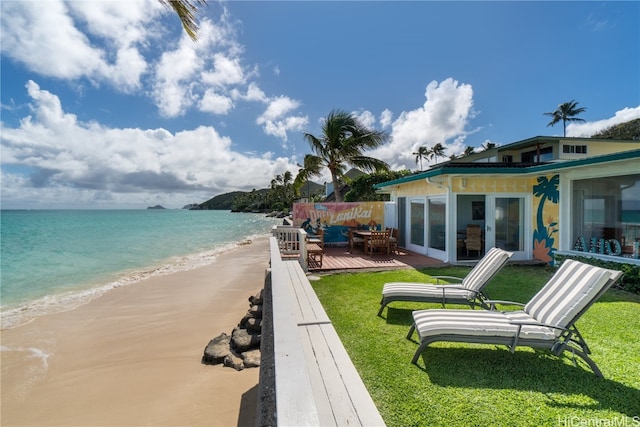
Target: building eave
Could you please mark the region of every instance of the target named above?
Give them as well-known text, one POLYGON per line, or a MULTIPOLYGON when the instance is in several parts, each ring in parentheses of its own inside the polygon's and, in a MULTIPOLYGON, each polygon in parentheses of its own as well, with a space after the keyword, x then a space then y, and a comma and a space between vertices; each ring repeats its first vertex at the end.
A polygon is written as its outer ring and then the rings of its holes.
POLYGON ((640 150, 632 150, 630 151, 620 152, 581 159, 558 162, 552 162, 522 167, 493 166, 491 163, 481 163, 457 164, 457 166, 452 166, 452 164, 443 165, 418 174, 374 185, 376 189, 423 180, 442 175, 518 175, 535 174, 543 172, 564 170, 565 169, 633 159, 640 159, 640 150))

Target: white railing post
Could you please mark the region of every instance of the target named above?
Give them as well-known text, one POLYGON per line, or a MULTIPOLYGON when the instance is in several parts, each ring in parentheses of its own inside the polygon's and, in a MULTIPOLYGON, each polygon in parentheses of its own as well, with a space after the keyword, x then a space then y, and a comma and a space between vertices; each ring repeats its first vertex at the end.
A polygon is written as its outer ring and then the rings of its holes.
POLYGON ((308 272, 308 265, 307 242, 307 234, 305 230, 299 229, 300 254, 300 263, 305 273, 308 272))

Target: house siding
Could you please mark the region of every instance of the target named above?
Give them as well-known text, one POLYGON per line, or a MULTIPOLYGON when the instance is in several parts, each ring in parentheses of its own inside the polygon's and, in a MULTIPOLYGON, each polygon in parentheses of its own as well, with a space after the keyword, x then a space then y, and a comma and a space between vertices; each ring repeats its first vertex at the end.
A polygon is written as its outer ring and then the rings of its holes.
MULTIPOLYGON (((538 143, 540 147, 552 146, 557 160, 528 166, 503 164, 487 165, 480 166, 476 163, 462 164, 458 161, 449 165, 445 164, 414 176, 380 184, 376 187, 389 192, 393 201, 401 197, 427 197, 446 194, 448 216, 447 237, 447 260, 457 259, 456 244, 456 235, 467 219, 458 216, 466 213, 458 211, 456 200, 460 196, 495 196, 524 198, 527 219, 523 220, 524 245, 527 259, 536 259, 552 263, 554 251, 570 251, 574 249, 572 202, 572 184, 575 180, 606 178, 619 175, 637 175, 640 171, 640 141, 617 141, 570 138, 558 139, 537 137, 520 143, 514 143, 511 149, 501 148, 498 153, 513 155, 515 162, 522 152, 530 152, 538 143), (577 145, 588 145, 587 153, 562 153, 562 144, 577 145)), ((469 158, 471 162, 478 161, 479 153, 469 158)))
POLYGON ((446 194, 448 189, 434 185, 436 184, 427 183, 426 180, 419 180, 400 185, 395 192, 396 197, 413 197, 420 196, 433 195, 446 194))

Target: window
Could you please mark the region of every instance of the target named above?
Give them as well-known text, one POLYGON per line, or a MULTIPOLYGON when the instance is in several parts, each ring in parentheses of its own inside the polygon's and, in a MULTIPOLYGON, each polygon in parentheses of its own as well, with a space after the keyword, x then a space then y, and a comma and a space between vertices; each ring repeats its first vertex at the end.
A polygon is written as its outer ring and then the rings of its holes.
POLYGON ((572 219, 572 233, 573 249, 578 250, 603 254, 628 256, 632 253, 633 243, 640 240, 640 174, 613 177, 604 177, 595 179, 577 180, 573 182, 572 219))
POLYGON ((513 156, 511 155, 503 155, 502 160, 502 162, 506 163, 510 163, 513 162, 513 156))
POLYGON ((521 154, 521 161, 525 163, 534 163, 548 161, 553 160, 553 151, 552 147, 546 147, 527 152, 521 154))
POLYGON ((587 154, 587 146, 585 145, 563 145, 563 153, 566 153, 587 154))

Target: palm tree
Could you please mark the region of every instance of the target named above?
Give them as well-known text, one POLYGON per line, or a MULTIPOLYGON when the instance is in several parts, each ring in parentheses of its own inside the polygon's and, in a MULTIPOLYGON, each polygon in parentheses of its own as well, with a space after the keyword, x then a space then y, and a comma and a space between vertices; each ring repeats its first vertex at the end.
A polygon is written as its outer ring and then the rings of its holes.
POLYGON ((547 127, 552 126, 561 121, 563 122, 563 136, 566 137, 566 122, 585 122, 585 120, 580 118, 574 117, 586 110, 587 109, 583 107, 577 108, 578 101, 573 100, 560 104, 556 110, 552 112, 548 112, 543 114, 552 117, 552 121, 548 123, 547 127))
POLYGON ((293 176, 290 171, 286 171, 283 175, 277 174, 271 181, 271 186, 269 194, 272 205, 271 207, 277 209, 288 209, 291 205, 295 196, 295 193, 293 183, 293 176))
POLYGON ((423 168, 422 162, 423 158, 427 159, 431 154, 431 150, 429 150, 427 146, 420 146, 417 152, 413 152, 412 154, 416 156, 415 159, 416 163, 420 162, 420 172, 421 170, 422 172, 423 168))
POLYGON ((467 146, 464 150, 460 155, 460 157, 466 157, 471 155, 475 153, 476 149, 469 145, 467 145, 467 146))
POLYGON ((440 157, 445 157, 444 151, 446 150, 446 146, 445 148, 441 143, 436 143, 432 149, 431 152, 431 158, 435 158, 435 162, 437 165, 437 158, 440 157))
POLYGON ((337 181, 345 175, 347 166, 355 167, 370 172, 380 172, 389 170, 389 166, 386 162, 364 155, 364 150, 377 148, 389 140, 389 135, 382 131, 370 129, 360 123, 353 115, 340 110, 332 110, 323 122, 322 129, 322 135, 318 137, 308 133, 304 133, 304 137, 310 145, 314 154, 306 155, 304 161, 304 167, 298 174, 295 180, 302 181, 321 174, 323 168, 328 168, 331 176, 336 202, 342 202, 343 198, 337 181))
POLYGON ((483 144, 482 143, 481 148, 485 151, 492 149, 496 147, 496 143, 488 142, 487 142, 483 144))
POLYGON ((206 5, 206 0, 195 0, 195 4, 192 0, 158 0, 162 5, 173 10, 178 16, 185 31, 193 41, 197 40, 198 25, 195 16, 198 12, 198 5, 206 5))

